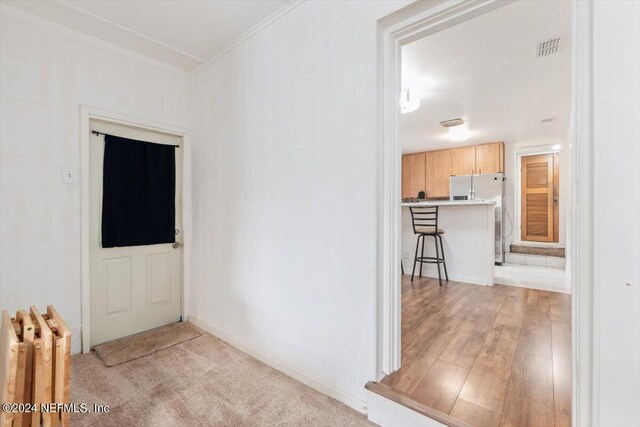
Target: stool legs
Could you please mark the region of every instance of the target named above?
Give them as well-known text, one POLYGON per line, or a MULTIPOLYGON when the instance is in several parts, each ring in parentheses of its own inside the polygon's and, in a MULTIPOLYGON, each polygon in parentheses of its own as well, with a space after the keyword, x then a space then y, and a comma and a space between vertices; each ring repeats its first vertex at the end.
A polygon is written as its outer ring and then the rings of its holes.
POLYGON ((441 235, 437 235, 440 241, 440 245, 442 256, 442 261, 444 268, 445 273, 446 281, 449 281, 444 252, 443 244, 441 235))
POLYGON ((424 236, 421 235, 418 235, 418 237, 416 243, 416 247, 414 259, 414 263, 412 272, 411 281, 413 281, 414 277, 415 271, 418 255, 418 251, 420 243, 420 238, 424 236))
MULTIPOLYGON (((425 259, 424 258, 424 249, 425 241, 425 237, 423 234, 422 241, 421 256, 421 260, 425 259)), ((420 262, 420 267, 419 276, 422 277, 422 272, 423 262, 420 262)))
POLYGON ((434 237, 434 239, 436 254, 436 262, 438 273, 439 285, 442 286, 441 274, 440 263, 440 251, 438 245, 438 235, 436 234, 432 236, 434 237))
POLYGON ((448 273, 447 269, 442 238, 439 234, 428 234, 434 238, 436 257, 434 258, 430 256, 429 261, 425 261, 424 252, 425 238, 426 234, 419 234, 416 241, 416 245, 413 268, 412 270, 411 281, 415 280, 414 279, 416 267, 416 263, 420 262, 419 275, 422 278, 422 267, 423 263, 437 263, 439 285, 442 286, 442 278, 440 264, 443 264, 445 275, 445 281, 449 281, 448 273), (420 257, 417 256, 420 251, 420 257), (422 242, 419 240, 422 239, 422 242))

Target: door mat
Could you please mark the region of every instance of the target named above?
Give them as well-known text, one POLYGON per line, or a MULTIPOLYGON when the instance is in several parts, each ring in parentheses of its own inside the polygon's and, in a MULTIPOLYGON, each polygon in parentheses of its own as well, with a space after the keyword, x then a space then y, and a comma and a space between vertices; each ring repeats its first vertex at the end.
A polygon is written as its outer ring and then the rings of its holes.
POLYGON ((199 329, 187 322, 178 322, 147 331, 134 335, 97 345, 93 349, 101 361, 108 367, 116 366, 125 363, 144 357, 159 351, 191 340, 200 337, 202 334, 199 329))

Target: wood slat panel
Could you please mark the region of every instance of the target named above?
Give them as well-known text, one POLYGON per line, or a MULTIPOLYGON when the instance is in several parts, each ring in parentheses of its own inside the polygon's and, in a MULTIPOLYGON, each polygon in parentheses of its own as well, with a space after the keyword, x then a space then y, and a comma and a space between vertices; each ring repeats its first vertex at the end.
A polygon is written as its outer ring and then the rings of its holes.
POLYGON ((550 165, 546 162, 535 163, 527 162, 526 167, 527 181, 524 183, 527 189, 541 188, 546 189, 549 185, 549 169, 550 165))
MULTIPOLYGON (((18 362, 19 342, 10 317, 7 310, 3 310, 2 315, 0 329, 0 350, 3 356, 0 365, 0 403, 12 403, 16 402, 16 379, 18 362)), ((11 427, 15 414, 10 413, 6 413, 0 410, 0 427, 11 427)))
MULTIPOLYGON (((35 336, 35 328, 29 313, 23 310, 19 310, 16 315, 16 322, 20 325, 21 333, 21 340, 24 347, 24 375, 22 378, 23 383, 20 386, 23 395, 16 397, 23 403, 32 403, 33 371, 33 347, 35 336)), ((23 412, 14 422, 14 427, 30 426, 31 422, 31 414, 27 412, 23 412)))
POLYGON ((546 194, 526 194, 527 213, 526 224, 527 236, 536 236, 545 237, 549 226, 549 220, 548 213, 549 209, 548 204, 548 198, 546 194))
MULTIPOLYGON (((30 307, 30 314, 34 324, 38 329, 38 337, 34 342, 34 371, 33 394, 33 402, 38 405, 53 402, 53 335, 46 322, 35 306, 30 307)), ((34 412, 32 415, 32 425, 43 425, 43 427, 50 427, 52 423, 53 414, 45 412, 34 412)))

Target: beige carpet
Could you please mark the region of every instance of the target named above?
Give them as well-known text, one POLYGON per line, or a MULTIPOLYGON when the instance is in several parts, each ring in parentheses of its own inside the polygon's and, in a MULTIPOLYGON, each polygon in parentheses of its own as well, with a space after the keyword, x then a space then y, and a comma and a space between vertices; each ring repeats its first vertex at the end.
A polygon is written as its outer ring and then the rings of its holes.
POLYGON ((188 323, 184 322, 178 322, 138 334, 95 346, 94 351, 107 367, 111 367, 147 356, 156 352, 201 336, 200 330, 188 323))
POLYGON ((230 346, 222 341, 188 324, 191 328, 203 334, 199 337, 132 361, 108 368, 92 353, 74 356, 72 362, 71 394, 73 403, 85 403, 92 407, 94 403, 110 405, 110 413, 71 414, 73 426, 332 426, 372 426, 365 416, 338 402, 302 384, 230 346))

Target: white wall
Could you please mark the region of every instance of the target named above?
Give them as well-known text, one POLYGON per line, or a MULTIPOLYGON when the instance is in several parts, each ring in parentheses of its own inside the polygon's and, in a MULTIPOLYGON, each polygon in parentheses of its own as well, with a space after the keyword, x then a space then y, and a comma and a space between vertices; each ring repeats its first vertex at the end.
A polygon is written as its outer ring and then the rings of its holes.
POLYGON ((568 205, 570 200, 571 152, 569 143, 570 135, 565 138, 512 142, 505 142, 505 206, 511 221, 505 216, 505 247, 508 252, 510 245, 520 237, 519 228, 519 190, 518 181, 520 173, 520 156, 550 151, 554 145, 560 145, 559 153, 560 163, 559 214, 559 243, 565 245, 567 241, 567 225, 569 212, 568 205))
POLYGON ((594 194, 595 198, 594 229, 595 320, 595 379, 600 391, 594 396, 595 418, 593 425, 610 426, 640 426, 640 309, 640 167, 640 39, 640 2, 611 1, 594 3, 593 103, 594 107, 593 134, 595 147, 594 158, 594 194))
POLYGON ((364 405, 366 381, 376 378, 375 273, 376 269, 375 200, 377 126, 377 27, 376 20, 404 3, 398 2, 322 2, 308 0, 194 76, 190 88, 193 147, 193 230, 192 286, 189 304, 191 315, 273 359, 278 360, 331 387, 335 395, 355 406, 364 405))
POLYGON ((35 305, 44 310, 47 304, 54 304, 73 331, 73 350, 80 350, 81 301, 80 266, 80 184, 61 184, 61 166, 79 168, 79 120, 81 104, 155 121, 184 126, 188 126, 187 79, 60 34, 56 31, 22 21, 2 14, 0 29, 0 167, 0 307, 11 311, 35 305))

